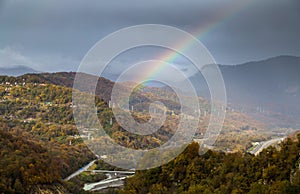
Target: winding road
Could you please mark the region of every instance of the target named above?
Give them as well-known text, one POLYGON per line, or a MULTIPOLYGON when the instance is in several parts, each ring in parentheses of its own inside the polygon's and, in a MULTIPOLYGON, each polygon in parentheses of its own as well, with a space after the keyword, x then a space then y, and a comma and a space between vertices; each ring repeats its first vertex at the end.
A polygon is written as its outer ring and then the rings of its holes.
POLYGON ((125 177, 116 178, 112 179, 111 177, 109 180, 109 178, 96 183, 85 184, 83 189, 86 191, 90 191, 91 190, 93 191, 100 190, 111 187, 121 186, 125 183, 122 181, 128 177, 129 176, 123 176, 125 177))
POLYGON ((99 182, 86 184, 84 186, 84 190, 89 191, 93 191, 100 190, 112 187, 118 187, 123 186, 124 182, 124 179, 131 176, 135 174, 135 172, 133 171, 119 171, 99 170, 88 170, 98 159, 92 161, 85 166, 81 168, 64 179, 62 180, 67 181, 71 179, 76 176, 77 176, 83 172, 103 173, 106 173, 107 179, 103 180, 99 182))
POLYGON ((67 181, 80 174, 83 172, 88 170, 95 162, 96 160, 97 162, 97 159, 90 162, 90 163, 83 167, 78 170, 69 176, 64 179, 63 180, 67 181))
POLYGON ((277 139, 272 139, 268 141, 260 142, 260 144, 251 151, 249 152, 252 154, 257 155, 264 149, 265 149, 270 146, 280 143, 282 141, 283 141, 284 138, 275 138, 277 139))

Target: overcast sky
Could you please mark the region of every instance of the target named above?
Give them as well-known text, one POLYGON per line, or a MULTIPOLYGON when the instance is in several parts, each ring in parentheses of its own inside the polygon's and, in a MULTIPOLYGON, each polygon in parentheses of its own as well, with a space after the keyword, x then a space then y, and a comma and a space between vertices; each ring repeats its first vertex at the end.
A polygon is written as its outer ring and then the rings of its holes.
MULTIPOLYGON (((86 52, 98 41, 105 36, 121 28, 139 24, 162 24, 174 26, 194 34, 209 50, 217 62, 221 64, 237 64, 254 60, 258 60, 280 55, 291 55, 300 56, 300 0, 153 0, 149 1, 145 0, 68 0, 64 1, 54 0, 45 0, 41 1, 31 0, 0 0, 0 66, 6 66, 25 65, 41 71, 75 71, 86 52)), ((136 58, 142 58, 142 56, 136 56, 136 58)))

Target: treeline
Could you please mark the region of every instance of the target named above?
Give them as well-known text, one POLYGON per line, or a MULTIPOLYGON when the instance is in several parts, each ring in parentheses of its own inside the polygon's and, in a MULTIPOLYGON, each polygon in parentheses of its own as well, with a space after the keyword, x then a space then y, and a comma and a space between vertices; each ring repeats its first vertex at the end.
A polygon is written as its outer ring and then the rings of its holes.
POLYGON ((288 139, 282 143, 279 150, 272 147, 270 147, 257 156, 246 153, 239 153, 227 154, 220 152, 209 151, 200 157, 198 153, 199 147, 198 143, 192 143, 184 152, 171 162, 161 167, 145 171, 138 171, 135 176, 126 180, 125 188, 119 193, 184 193, 188 194, 211 193, 229 194, 240 193, 262 194, 267 193, 273 194, 300 193, 300 135, 298 135, 298 141, 294 141, 288 139))

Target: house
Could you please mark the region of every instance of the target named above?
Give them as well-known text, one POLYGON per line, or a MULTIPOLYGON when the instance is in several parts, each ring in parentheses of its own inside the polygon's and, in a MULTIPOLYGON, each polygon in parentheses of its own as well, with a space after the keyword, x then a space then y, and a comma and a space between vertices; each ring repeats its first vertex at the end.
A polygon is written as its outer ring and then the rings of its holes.
POLYGON ((47 101, 43 103, 45 104, 43 105, 48 106, 52 106, 52 102, 48 101, 47 101))

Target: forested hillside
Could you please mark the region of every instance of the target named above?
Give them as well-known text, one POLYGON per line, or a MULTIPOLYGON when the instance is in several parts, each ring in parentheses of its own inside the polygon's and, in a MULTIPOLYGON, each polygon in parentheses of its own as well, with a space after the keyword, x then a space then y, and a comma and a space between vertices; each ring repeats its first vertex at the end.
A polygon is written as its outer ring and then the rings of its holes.
MULTIPOLYGON (((271 134, 267 132, 268 129, 264 123, 258 122, 250 118, 249 116, 236 111, 232 111, 229 107, 226 117, 223 129, 216 143, 217 147, 221 149, 229 148, 235 151, 239 150, 243 150, 253 141, 262 141, 270 138, 271 134)), ((0 76, 0 83, 11 83, 15 88, 15 83, 23 84, 23 83, 36 85, 43 91, 43 85, 61 86, 68 88, 68 92, 59 93, 57 99, 67 99, 66 103, 69 104, 65 107, 50 107, 51 111, 57 111, 59 109, 60 113, 48 115, 50 117, 57 117, 57 122, 62 122, 59 120, 66 118, 67 123, 72 121, 71 109, 67 106, 72 104, 71 103, 72 90, 70 90, 73 85, 74 79, 76 74, 73 72, 61 72, 59 73, 27 74, 19 77, 0 76), (65 114, 64 118, 59 114, 65 114)), ((168 88, 144 87, 140 91, 138 87, 132 94, 130 98, 130 105, 134 106, 135 112, 133 113, 142 112, 149 109, 149 103, 156 101, 162 101, 169 109, 169 115, 174 111, 176 115, 172 117, 169 117, 171 122, 168 123, 168 128, 175 128, 176 126, 174 121, 179 119, 177 115, 181 111, 181 107, 178 98, 174 92, 168 88)), ((114 83, 107 79, 103 78, 99 78, 96 91, 96 94, 99 99, 103 99, 108 105, 111 93, 114 83)), ((200 97, 199 99, 202 112, 206 111, 207 115, 202 117, 197 134, 204 134, 210 118, 210 107, 209 102, 200 97)), ((100 114, 99 118, 108 122, 112 116, 112 112, 108 110, 108 106, 101 108, 104 109, 102 117, 100 114)), ((84 92, 88 91, 88 83, 96 77, 92 75, 82 74, 83 77, 87 86, 82 88, 84 92)), ((40 100, 40 104, 50 103, 55 103, 43 96, 40 100)), ((51 96, 51 88, 44 88, 43 95, 47 94, 48 91, 51 96)), ((125 91, 128 90, 126 86, 131 83, 125 83, 121 89, 125 91)), ((138 114, 139 120, 145 120, 145 115, 138 114)), ((26 91, 24 91, 29 95, 35 95, 26 91)), ((114 124, 113 129, 119 128, 114 124)))
MULTIPOLYGON (((87 148, 83 141, 84 135, 80 136, 74 123, 73 112, 72 93, 71 82, 73 73, 59 73, 57 74, 31 74, 18 77, 0 77, 0 159, 0 190, 7 193, 16 192, 24 193, 33 192, 42 188, 52 190, 68 188, 70 192, 79 192, 82 187, 71 182, 65 183, 63 179, 95 158, 94 154, 87 148)), ((132 189, 141 193, 155 189, 161 186, 171 192, 176 191, 188 191, 193 184, 202 184, 206 187, 211 181, 229 180, 226 178, 235 176, 229 166, 225 173, 221 164, 222 162, 238 160, 238 166, 248 166, 250 160, 259 160, 258 164, 263 164, 259 158, 245 154, 225 154, 221 152, 215 152, 209 151, 205 156, 197 156, 198 144, 192 144, 185 153, 164 167, 146 172, 138 172, 136 176, 129 180, 124 192, 132 189), (167 166, 171 167, 163 175, 164 179, 149 178, 154 176, 159 175, 167 166), (198 173, 191 177, 186 174, 190 169, 198 173), (209 175, 213 168, 220 170, 213 174, 209 175), (204 169, 211 169, 204 172, 199 171, 204 164, 204 169), (187 182, 185 186, 181 186, 182 181, 187 182), (138 187, 131 188, 132 183, 138 187), (182 167, 176 168, 175 163, 182 167), (217 180, 216 176, 223 179, 217 180), (173 182, 180 179, 181 182, 173 182)), ((160 146, 172 136, 177 128, 180 117, 177 113, 167 116, 166 123, 153 135, 141 136, 126 131, 117 123, 111 110, 105 100, 100 95, 95 98, 99 120, 109 136, 122 146, 138 149, 147 149, 160 146)), ((228 112, 223 129, 215 145, 214 150, 245 151, 252 141, 261 141, 269 138, 269 134, 261 133, 263 125, 250 119, 245 115, 235 112, 228 112)), ((131 98, 142 106, 148 105, 138 101, 142 98, 158 100, 161 92, 171 100, 164 102, 174 108, 177 102, 173 94, 167 91, 156 88, 144 88, 145 90, 138 94, 138 99, 131 98)), ((133 111, 132 115, 137 121, 142 123, 149 120, 149 113, 133 111)), ((208 115, 201 118, 197 135, 201 136, 205 131, 209 119, 208 115)), ((108 80, 103 79, 104 89, 97 91, 106 96, 110 91, 113 83, 108 80)), ((250 171, 242 171, 243 178, 239 177, 236 182, 243 181, 247 178, 250 171)), ((250 191, 251 183, 246 187, 236 188, 242 191, 250 191)), ((218 191, 219 185, 214 185, 207 191, 218 191)), ((209 111, 207 102, 201 100, 202 105, 209 111)), ((257 170, 261 170, 262 166, 252 166, 257 170)), ((264 174, 257 174, 257 182, 264 174)), ((101 143, 101 136, 94 138, 101 143)))
POLYGON ((95 157, 79 137, 72 117, 71 102, 71 89, 64 88, 59 86, 51 85, 29 83, 13 84, 14 85, 3 83, 0 87, 0 95, 1 99, 0 104, 1 121, 0 132, 0 190, 4 192, 15 192, 26 193, 32 191, 36 185, 53 184, 57 184, 61 182, 63 178, 70 174, 91 160, 95 157))
POLYGON ((198 143, 192 143, 184 152, 171 162, 161 167, 145 171, 138 171, 135 176, 126 180, 125 188, 120 193, 175 193, 197 194, 202 193, 215 193, 224 194, 241 193, 262 194, 266 193, 273 194, 291 194, 300 193, 300 134, 298 134, 297 142, 290 139, 285 140, 278 149, 270 147, 257 156, 245 153, 236 153, 226 154, 222 152, 209 151, 200 157, 198 153, 199 147, 198 143))

